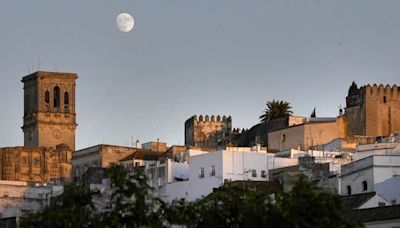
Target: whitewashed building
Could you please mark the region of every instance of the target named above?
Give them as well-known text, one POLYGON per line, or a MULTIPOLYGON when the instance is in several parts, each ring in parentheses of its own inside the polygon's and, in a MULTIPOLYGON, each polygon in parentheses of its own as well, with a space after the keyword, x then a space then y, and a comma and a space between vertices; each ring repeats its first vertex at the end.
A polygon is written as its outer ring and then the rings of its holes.
POLYGON ((147 173, 150 180, 150 185, 156 189, 160 197, 167 201, 171 201, 175 199, 184 198, 189 201, 193 201, 209 194, 216 188, 221 186, 228 181, 246 180, 255 181, 268 181, 268 171, 272 169, 296 165, 298 164, 298 160, 293 158, 287 158, 277 157, 264 151, 239 148, 235 149, 232 148, 228 150, 222 150, 210 153, 199 151, 189 150, 182 153, 188 153, 189 157, 183 155, 184 161, 179 163, 168 160, 164 162, 159 162, 156 167, 146 167, 147 173))
POLYGON ((391 178, 379 183, 375 184, 375 191, 386 199, 394 205, 396 204, 400 204, 400 176, 395 176, 391 178))
POLYGON ((341 195, 348 195, 373 191, 376 191, 375 187, 376 185, 396 176, 400 175, 400 156, 394 155, 376 155, 364 158, 363 158, 342 166, 340 179, 341 181, 341 195))

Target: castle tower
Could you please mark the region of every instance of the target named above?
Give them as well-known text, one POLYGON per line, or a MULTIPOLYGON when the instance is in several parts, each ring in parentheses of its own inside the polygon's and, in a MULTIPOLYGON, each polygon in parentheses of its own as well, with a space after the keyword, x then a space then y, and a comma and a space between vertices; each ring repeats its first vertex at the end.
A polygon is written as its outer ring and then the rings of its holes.
POLYGON ((358 88, 354 81, 351 87, 350 87, 348 96, 346 98, 346 105, 345 114, 347 125, 347 130, 348 136, 360 135, 367 136, 387 136, 400 133, 400 88, 396 85, 391 86, 375 85, 371 86, 369 85, 358 88))
POLYGON ((24 147, 55 147, 60 144, 66 144, 73 152, 75 149, 75 131, 77 126, 75 108, 75 90, 77 74, 73 73, 47 72, 39 71, 21 78, 24 85, 24 115, 23 119, 24 147))
POLYGON ((214 147, 224 145, 232 132, 232 118, 229 116, 218 116, 216 117, 212 115, 211 118, 207 114, 204 118, 201 114, 198 118, 196 114, 185 121, 185 146, 208 147, 214 147))

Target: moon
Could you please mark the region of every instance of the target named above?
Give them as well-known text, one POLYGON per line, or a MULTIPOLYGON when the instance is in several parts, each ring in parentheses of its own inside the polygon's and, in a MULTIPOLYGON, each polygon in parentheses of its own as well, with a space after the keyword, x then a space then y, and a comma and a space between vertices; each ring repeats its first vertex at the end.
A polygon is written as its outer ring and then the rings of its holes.
POLYGON ((132 30, 134 26, 134 20, 132 16, 130 14, 126 13, 121 13, 117 16, 116 20, 116 24, 118 28, 121 32, 128 32, 132 30))

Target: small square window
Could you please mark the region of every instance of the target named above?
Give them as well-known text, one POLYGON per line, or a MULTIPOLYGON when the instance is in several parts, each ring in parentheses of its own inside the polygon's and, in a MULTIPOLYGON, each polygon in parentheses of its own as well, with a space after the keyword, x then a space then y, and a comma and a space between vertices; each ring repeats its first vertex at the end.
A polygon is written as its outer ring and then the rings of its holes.
POLYGON ((262 178, 266 178, 266 171, 264 170, 261 171, 261 176, 262 178))
POLYGON ((211 166, 210 169, 210 176, 215 176, 215 166, 211 166))
POLYGON ((257 177, 257 171, 256 170, 252 170, 252 177, 257 177))
POLYGON ((204 178, 204 169, 202 166, 199 171, 199 178, 204 178))

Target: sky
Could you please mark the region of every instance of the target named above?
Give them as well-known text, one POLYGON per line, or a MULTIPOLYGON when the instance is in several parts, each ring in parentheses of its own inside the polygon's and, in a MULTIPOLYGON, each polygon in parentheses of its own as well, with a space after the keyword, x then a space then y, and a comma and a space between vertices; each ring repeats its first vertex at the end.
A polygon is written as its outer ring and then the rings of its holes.
POLYGON ((233 127, 249 128, 258 122, 267 101, 274 99, 286 100, 292 105, 294 114, 308 116, 316 106, 317 116, 326 117, 338 116, 338 106, 344 106, 348 88, 353 80, 359 85, 378 83, 400 84, 400 1, 338 0, 248 0, 78 0, 59 1, 49 0, 24 1, 20 0, 1 0, 0 8, 0 147, 23 145, 22 119, 23 113, 23 86, 20 81, 22 77, 37 70, 72 72, 78 73, 76 104, 78 128, 76 134, 77 149, 103 143, 127 146, 137 139, 143 142, 161 139, 171 145, 184 143, 184 121, 195 114, 232 115, 233 127), (135 28, 129 33, 120 32, 116 25, 116 16, 123 11, 131 14, 135 21, 135 28))

